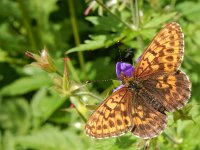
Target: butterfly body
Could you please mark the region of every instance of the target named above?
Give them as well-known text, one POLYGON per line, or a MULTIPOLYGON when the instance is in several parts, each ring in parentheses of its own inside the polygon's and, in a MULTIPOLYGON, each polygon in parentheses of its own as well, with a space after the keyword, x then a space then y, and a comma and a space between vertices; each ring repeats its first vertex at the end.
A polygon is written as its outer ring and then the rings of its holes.
POLYGON ((141 89, 141 88, 140 84, 137 83, 133 81, 130 81, 128 84, 128 88, 134 91, 135 90, 141 89))
MULTIPOLYGON (((122 73, 121 75, 122 81, 127 89, 133 92, 134 93, 138 93, 144 97, 145 97, 145 101, 155 109, 163 113, 164 114, 165 109, 162 103, 157 100, 158 99, 145 88, 145 82, 149 80, 152 80, 150 79, 145 80, 137 81, 138 80, 133 78, 135 77, 129 77, 125 76, 123 72, 122 73)), ((132 99, 134 102, 134 97, 137 97, 133 95, 133 99, 132 99)))
POLYGON ((134 91, 135 90, 142 88, 141 87, 140 83, 132 77, 129 77, 125 76, 123 72, 121 73, 122 75, 121 76, 122 82, 125 86, 127 88, 134 91))
POLYGON ((157 136, 166 128, 167 122, 167 117, 166 112, 173 112, 185 106, 190 96, 191 90, 191 84, 186 74, 182 71, 179 68, 183 59, 184 49, 184 37, 180 25, 173 22, 165 26, 154 38, 142 55, 135 69, 130 69, 130 65, 120 62, 116 68, 121 69, 117 73, 119 78, 123 84, 120 89, 117 90, 100 104, 90 117, 85 127, 86 134, 97 139, 117 136, 121 135, 129 131, 140 138, 147 139, 157 136), (131 70, 131 74, 124 69, 128 66, 128 70, 131 70))

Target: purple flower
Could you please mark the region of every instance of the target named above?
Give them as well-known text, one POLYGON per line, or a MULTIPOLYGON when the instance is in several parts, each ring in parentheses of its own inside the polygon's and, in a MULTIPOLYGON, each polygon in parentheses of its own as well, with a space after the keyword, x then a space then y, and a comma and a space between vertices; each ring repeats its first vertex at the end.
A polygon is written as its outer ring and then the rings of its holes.
POLYGON ((134 71, 134 68, 131 64, 123 62, 117 62, 116 66, 116 70, 117 78, 121 80, 122 80, 121 77, 121 73, 123 72, 125 76, 130 77, 131 77, 134 71))
MULTIPOLYGON (((130 77, 132 77, 134 70, 135 69, 134 66, 131 65, 131 64, 123 62, 117 62, 116 66, 116 70, 117 78, 121 80, 122 81, 123 81, 121 77, 121 73, 123 72, 125 76, 130 77)), ((123 87, 125 86, 123 84, 119 86, 115 89, 112 91, 114 92, 122 88, 123 87)))
MULTIPOLYGON (((117 78, 121 80, 123 82, 122 78, 121 77, 122 72, 126 77, 132 77, 133 73, 135 69, 134 66, 128 63, 124 62, 117 62, 116 67, 116 72, 117 78)), ((123 87, 125 86, 123 84, 119 86, 115 89, 112 91, 114 92, 118 90, 123 87)), ((142 55, 137 59, 136 63, 138 63, 140 60, 142 56, 142 55)))

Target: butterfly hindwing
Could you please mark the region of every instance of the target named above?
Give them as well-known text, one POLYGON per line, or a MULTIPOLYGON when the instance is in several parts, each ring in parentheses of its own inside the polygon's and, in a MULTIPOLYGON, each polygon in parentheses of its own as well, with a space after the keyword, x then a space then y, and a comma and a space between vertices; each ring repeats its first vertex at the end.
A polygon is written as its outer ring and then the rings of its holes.
POLYGON ((135 94, 135 99, 133 104, 133 108, 132 110, 134 126, 132 130, 132 133, 137 136, 141 138, 146 139, 152 138, 158 135, 165 129, 167 120, 166 121, 167 116, 163 113, 160 112, 147 103, 146 101, 148 98, 148 93, 142 92, 135 94))
POLYGON ((131 110, 132 104, 131 97, 132 99, 132 93, 128 90, 125 88, 121 88, 110 96, 104 100, 102 104, 100 104, 93 114, 92 114, 87 123, 85 128, 86 130, 86 134, 92 137, 97 138, 103 138, 117 136, 127 132, 130 131, 133 125, 132 124, 131 110))
POLYGON ((183 107, 187 102, 190 96, 191 90, 191 84, 188 77, 187 76, 183 71, 179 71, 179 69, 177 72, 173 74, 156 77, 155 79, 149 79, 143 82, 143 85, 147 91, 153 95, 159 103, 160 102, 165 107, 166 111, 174 111, 179 109, 183 107))

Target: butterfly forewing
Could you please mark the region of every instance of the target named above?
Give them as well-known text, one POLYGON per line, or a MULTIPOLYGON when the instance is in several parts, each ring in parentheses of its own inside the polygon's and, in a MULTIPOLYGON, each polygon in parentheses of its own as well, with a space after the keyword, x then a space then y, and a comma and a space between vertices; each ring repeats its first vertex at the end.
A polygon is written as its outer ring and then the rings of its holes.
POLYGON ((140 79, 144 80, 144 79, 152 76, 155 74, 160 74, 160 75, 172 73, 176 71, 179 67, 182 61, 184 50, 184 37, 181 28, 177 23, 174 22, 169 24, 158 33, 146 49, 141 58, 134 72, 134 77, 140 79))
POLYGON ((131 130, 132 126, 133 126, 131 110, 132 108, 132 93, 128 90, 125 88, 121 88, 103 101, 103 102, 95 111, 91 116, 88 121, 85 128, 86 132, 86 134, 92 137, 97 138, 103 138, 116 136, 121 135, 126 132, 131 130))

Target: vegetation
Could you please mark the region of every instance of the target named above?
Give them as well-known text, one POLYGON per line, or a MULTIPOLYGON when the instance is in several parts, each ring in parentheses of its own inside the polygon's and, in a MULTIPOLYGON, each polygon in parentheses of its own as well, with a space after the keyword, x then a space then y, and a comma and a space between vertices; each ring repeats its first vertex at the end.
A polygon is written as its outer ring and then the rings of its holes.
POLYGON ((200 149, 200 126, 199 108, 200 74, 200 22, 199 18, 200 10, 200 0, 161 0, 142 1, 132 0, 98 0, 94 1, 66 0, 1 0, 0 3, 0 149, 5 150, 23 150, 27 149, 44 150, 81 150, 85 149, 92 150, 98 150, 142 149, 145 147, 151 149, 163 149, 196 150, 200 149), (130 133, 116 138, 97 140, 91 138, 85 135, 84 128, 85 123, 91 112, 105 97, 109 95, 112 91, 120 83, 116 80, 115 69, 115 65, 117 61, 123 60, 129 47, 134 54, 131 59, 135 62, 148 44, 164 24, 174 21, 178 22, 182 27, 185 37, 185 56, 182 64, 182 68, 188 75, 192 83, 192 94, 189 103, 183 110, 173 113, 169 113, 168 126, 164 132, 160 136, 149 141, 145 141, 134 136, 130 133), (48 49, 48 51, 43 51, 39 54, 42 49, 48 49), (106 82, 101 80, 113 79, 106 82))

